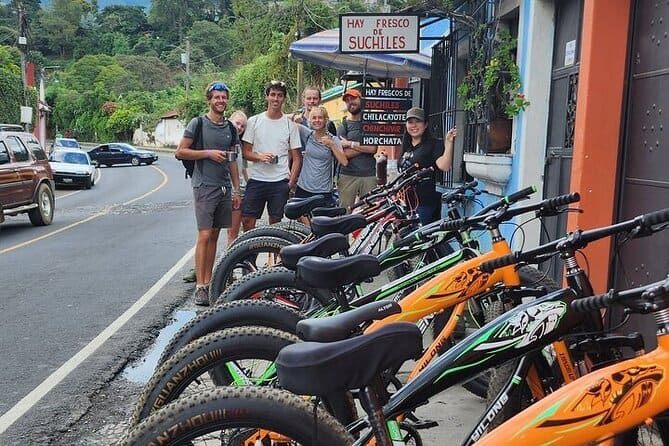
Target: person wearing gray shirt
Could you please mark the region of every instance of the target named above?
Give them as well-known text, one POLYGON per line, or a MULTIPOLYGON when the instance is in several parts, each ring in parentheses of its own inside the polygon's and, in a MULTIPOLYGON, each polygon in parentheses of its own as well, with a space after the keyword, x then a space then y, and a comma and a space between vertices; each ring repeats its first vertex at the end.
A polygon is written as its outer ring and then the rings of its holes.
POLYGON ((349 208, 356 199, 366 194, 376 186, 376 161, 374 157, 377 147, 370 145, 361 145, 362 137, 362 124, 361 120, 362 110, 362 95, 358 90, 350 89, 344 93, 343 98, 350 116, 344 120, 337 130, 337 134, 341 140, 344 152, 349 160, 348 166, 341 168, 337 184, 340 200, 340 206, 349 208))
POLYGON ((343 151, 339 138, 326 131, 329 120, 328 111, 321 106, 313 106, 308 117, 311 129, 304 126, 298 126, 302 143, 302 164, 294 197, 304 198, 316 195, 324 195, 332 205, 336 204, 332 196, 333 188, 333 178, 335 159, 343 166, 348 165, 348 160, 343 151))
POLYGON ((195 303, 199 305, 209 305, 209 288, 220 229, 230 227, 233 205, 239 208, 241 197, 235 148, 240 144, 232 125, 224 116, 229 96, 229 89, 223 82, 211 82, 204 91, 210 109, 203 117, 197 117, 190 121, 175 153, 177 159, 194 161, 195 165, 191 179, 198 232, 195 254, 196 287, 195 294, 195 303), (198 143, 193 145, 194 140, 198 143))

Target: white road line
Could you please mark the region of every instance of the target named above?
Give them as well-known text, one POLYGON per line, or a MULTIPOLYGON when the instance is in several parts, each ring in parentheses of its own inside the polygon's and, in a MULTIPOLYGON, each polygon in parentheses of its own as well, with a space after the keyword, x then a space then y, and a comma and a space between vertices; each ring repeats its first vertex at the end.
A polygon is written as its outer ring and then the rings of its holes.
POLYGON ((0 417, 0 434, 4 433, 9 427, 34 406, 49 392, 95 352, 101 346, 113 335, 121 329, 125 323, 129 320, 155 296, 182 267, 193 257, 195 248, 193 247, 134 304, 87 345, 48 377, 37 387, 33 390, 8 411, 0 417))

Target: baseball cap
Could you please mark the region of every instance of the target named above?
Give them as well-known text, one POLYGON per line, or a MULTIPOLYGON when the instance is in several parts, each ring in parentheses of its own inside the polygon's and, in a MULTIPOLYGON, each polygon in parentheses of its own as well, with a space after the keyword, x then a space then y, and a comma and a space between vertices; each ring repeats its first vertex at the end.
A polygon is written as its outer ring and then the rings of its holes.
POLYGON ((409 118, 414 118, 421 121, 425 121, 425 113, 423 109, 418 107, 414 107, 410 109, 409 109, 406 114, 406 120, 411 119, 409 118))
POLYGON ((344 92, 343 97, 342 95, 343 100, 345 100, 347 96, 362 98, 361 92, 355 89, 349 89, 344 92))

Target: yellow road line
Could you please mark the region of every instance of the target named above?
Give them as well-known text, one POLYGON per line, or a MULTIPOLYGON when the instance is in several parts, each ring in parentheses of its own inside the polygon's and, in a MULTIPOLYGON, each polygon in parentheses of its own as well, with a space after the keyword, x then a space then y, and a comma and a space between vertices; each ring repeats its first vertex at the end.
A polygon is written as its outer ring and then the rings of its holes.
MULTIPOLYGON (((113 209, 120 205, 112 205, 103 210, 84 219, 73 223, 66 226, 42 235, 4 249, 0 249, 0 255, 26 246, 73 228, 107 214, 113 209)), ((155 166, 149 166, 158 171, 164 179, 162 181, 157 187, 138 197, 122 203, 120 206, 125 206, 142 199, 154 193, 166 185, 168 181, 167 174, 159 168, 155 166)))

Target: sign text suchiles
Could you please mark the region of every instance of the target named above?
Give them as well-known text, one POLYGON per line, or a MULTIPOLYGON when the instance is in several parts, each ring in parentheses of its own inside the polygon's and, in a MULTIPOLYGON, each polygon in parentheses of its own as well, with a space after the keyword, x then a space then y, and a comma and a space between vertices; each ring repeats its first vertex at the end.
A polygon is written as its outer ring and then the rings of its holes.
POLYGON ((393 14, 341 14, 340 19, 340 53, 419 53, 419 17, 415 15, 393 14))

